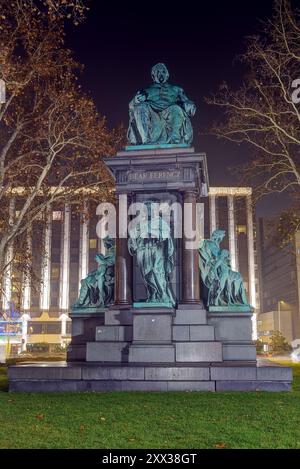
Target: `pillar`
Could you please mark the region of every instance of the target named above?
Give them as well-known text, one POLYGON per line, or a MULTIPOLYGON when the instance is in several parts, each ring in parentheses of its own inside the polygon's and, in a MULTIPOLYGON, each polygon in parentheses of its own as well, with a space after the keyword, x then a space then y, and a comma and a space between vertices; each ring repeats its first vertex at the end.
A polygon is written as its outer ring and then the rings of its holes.
MULTIPOLYGON (((246 202, 247 212, 247 235, 248 251, 249 287, 249 299, 250 305, 254 308, 256 308, 256 300, 255 277, 255 260, 254 239, 253 216, 252 209, 252 205, 251 196, 247 196, 246 202)), ((252 333, 253 340, 257 340, 257 317, 255 312, 252 318, 252 327, 253 335, 252 333)))
POLYGON ((60 278, 60 300, 59 305, 61 310, 66 311, 69 307, 69 287, 70 265, 70 236, 71 214, 70 204, 65 204, 64 211, 61 248, 61 255, 60 278))
POLYGON ((86 215, 87 215, 87 205, 88 204, 84 203, 84 207, 80 222, 80 236, 79 259, 79 288, 78 293, 80 290, 81 280, 87 276, 89 268, 89 228, 86 215))
POLYGON ((66 335, 67 331, 67 327, 68 315, 64 313, 62 314, 61 314, 60 318, 59 318, 61 322, 61 345, 63 345, 64 344, 64 340, 63 340, 66 335))
MULTIPOLYGON (((133 260, 128 250, 128 240, 127 236, 122 238, 119 236, 120 230, 119 215, 128 217, 128 202, 126 205, 122 204, 122 210, 119 209, 121 208, 120 197, 117 206, 117 226, 116 249, 115 278, 115 308, 130 308, 132 305, 132 281, 133 283, 132 270, 133 260)), ((119 194, 119 196, 124 196, 124 194, 119 194)), ((130 204, 130 199, 128 199, 130 204)))
POLYGON ((216 212, 216 196, 212 195, 210 196, 209 197, 209 201, 210 219, 210 235, 217 229, 216 212))
MULTIPOLYGON (((23 278, 23 289, 22 302, 22 306, 23 310, 30 310, 31 302, 31 280, 29 276, 29 273, 26 273, 23 278)), ((27 229, 26 236, 27 247, 29 256, 31 257, 32 253, 32 231, 31 227, 27 229)))
POLYGON ((237 271, 238 271, 237 247, 236 238, 235 212, 233 211, 235 210, 234 205, 234 200, 233 196, 228 196, 228 224, 229 250, 231 258, 231 264, 232 270, 237 271))
MULTIPOLYGON (((187 236, 186 229, 183 229, 182 252, 182 304, 200 304, 200 286, 199 263, 199 258, 198 249, 187 249, 186 242, 190 241, 187 236)), ((198 231, 197 220, 197 191, 185 191, 183 195, 183 217, 184 227, 191 226, 194 230, 198 231)))
POLYGON ((42 273, 41 277, 42 282, 41 287, 40 306, 42 310, 49 310, 50 304, 50 289, 51 267, 51 249, 52 227, 52 210, 48 209, 46 213, 46 221, 44 235, 44 257, 42 267, 42 273))
POLYGON ((28 322, 30 319, 30 318, 29 314, 26 314, 26 313, 22 315, 22 343, 21 348, 22 352, 25 351, 26 351, 27 346, 28 330, 28 322))

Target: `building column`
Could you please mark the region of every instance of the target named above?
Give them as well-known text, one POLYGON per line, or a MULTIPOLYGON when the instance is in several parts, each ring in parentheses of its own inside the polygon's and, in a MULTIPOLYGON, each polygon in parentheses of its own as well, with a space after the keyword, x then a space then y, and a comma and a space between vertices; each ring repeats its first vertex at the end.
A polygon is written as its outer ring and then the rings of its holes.
MULTIPOLYGON (((12 287, 12 271, 13 249, 13 242, 8 247, 6 255, 5 264, 7 266, 4 273, 3 292, 3 307, 4 311, 9 311, 11 307, 12 287)), ((9 205, 9 226, 13 225, 15 217, 15 198, 11 198, 9 205)))
POLYGON ((185 229, 183 229, 182 250, 182 298, 181 303, 186 304, 200 304, 200 285, 199 262, 199 256, 198 249, 188 249, 189 240, 187 231, 192 231, 192 229, 196 231, 196 236, 199 237, 197 218, 197 191, 185 191, 183 195, 183 221, 185 229), (190 230, 186 230, 188 226, 190 226, 190 230))
POLYGON ((22 343, 21 347, 22 353, 24 350, 25 352, 27 347, 28 331, 28 321, 31 319, 29 315, 30 314, 23 314, 22 317, 22 343))
POLYGON ((237 245, 236 237, 235 214, 234 200, 233 196, 228 196, 228 227, 229 231, 228 235, 229 239, 229 248, 231 259, 231 266, 232 270, 237 271, 238 271, 237 245))
POLYGON ((46 220, 44 236, 44 256, 41 275, 42 284, 41 284, 40 307, 43 310, 49 310, 50 304, 50 291, 51 269, 51 249, 52 227, 52 210, 48 207, 46 215, 46 220))
POLYGON ((217 225, 216 208, 216 196, 212 195, 213 196, 209 196, 209 200, 210 222, 210 235, 217 229, 217 225))
POLYGON ((68 315, 64 313, 62 314, 61 314, 60 318, 59 318, 61 322, 61 345, 63 345, 63 337, 65 337, 67 332, 67 327, 68 315))
MULTIPOLYGON (((116 243, 116 252, 115 275, 115 308, 128 308, 132 306, 132 288, 133 278, 132 274, 133 264, 133 259, 128 250, 128 237, 124 238, 119 237, 120 227, 119 219, 120 213, 119 200, 116 207, 117 221, 116 232, 117 230, 116 243)), ((127 202, 127 207, 124 207, 124 212, 126 209, 126 215, 128 218, 128 204, 131 201, 127 202)), ((124 196, 124 194, 119 194, 119 196, 124 196)))
MULTIPOLYGON (((31 304, 31 287, 30 278, 28 274, 24 275, 23 282, 22 306, 23 310, 30 310, 31 304)), ((27 229, 26 237, 27 247, 29 255, 31 256, 32 252, 32 231, 31 227, 27 229)))
POLYGON ((60 274, 60 297, 59 306, 62 311, 68 310, 69 306, 69 288, 70 266, 70 237, 71 215, 71 210, 69 204, 65 204, 64 211, 64 215, 62 231, 61 257, 60 274))
POLYGON ((81 284, 81 280, 87 276, 89 268, 89 228, 88 223, 86 218, 87 210, 87 204, 85 201, 84 206, 84 212, 81 216, 80 227, 80 236, 79 259, 79 288, 78 293, 80 290, 81 284))
MULTIPOLYGON (((248 271, 249 279, 249 301, 251 306, 255 309, 257 305, 256 304, 255 276, 255 260, 254 237, 253 216, 252 207, 252 203, 251 196, 247 196, 246 202, 247 212, 247 233, 248 255, 248 265, 249 273, 248 271)), ((257 340, 257 317, 255 312, 252 317, 253 335, 253 340, 257 340)))

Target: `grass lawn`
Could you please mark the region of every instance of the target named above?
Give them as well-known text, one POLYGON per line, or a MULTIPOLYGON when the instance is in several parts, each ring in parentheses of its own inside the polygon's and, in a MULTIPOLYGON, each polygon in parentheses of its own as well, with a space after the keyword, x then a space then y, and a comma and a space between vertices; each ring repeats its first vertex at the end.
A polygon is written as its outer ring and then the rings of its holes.
POLYGON ((268 393, 264 392, 248 393, 198 393, 194 392, 154 393, 137 392, 123 393, 71 393, 43 394, 7 393, 7 381, 5 367, 0 368, 0 448, 168 448, 300 448, 300 364, 294 367, 294 388, 292 393, 268 393))

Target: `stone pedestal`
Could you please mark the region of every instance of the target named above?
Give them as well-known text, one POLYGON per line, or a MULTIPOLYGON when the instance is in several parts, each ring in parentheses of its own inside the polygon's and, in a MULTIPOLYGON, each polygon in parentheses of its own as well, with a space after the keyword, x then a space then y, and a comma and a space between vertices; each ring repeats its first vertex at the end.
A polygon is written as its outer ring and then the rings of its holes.
POLYGON ((227 310, 229 311, 216 312, 208 314, 208 323, 214 326, 215 334, 216 339, 221 341, 223 345, 223 354, 224 360, 235 361, 239 361, 243 360, 256 362, 256 348, 252 340, 252 312, 240 312, 227 310))
POLYGON ((155 362, 170 363, 175 361, 175 348, 172 342, 172 324, 175 313, 172 309, 150 308, 142 308, 133 310, 133 341, 129 348, 129 363, 151 363, 155 362))
POLYGON ((97 327, 103 325, 105 320, 105 311, 98 308, 95 308, 94 312, 84 309, 78 309, 78 311, 70 314, 70 318, 72 319, 72 330, 71 334, 72 338, 71 343, 68 348, 67 355, 67 362, 86 361, 86 355, 87 343, 92 340, 94 340, 95 335, 95 331, 97 327))

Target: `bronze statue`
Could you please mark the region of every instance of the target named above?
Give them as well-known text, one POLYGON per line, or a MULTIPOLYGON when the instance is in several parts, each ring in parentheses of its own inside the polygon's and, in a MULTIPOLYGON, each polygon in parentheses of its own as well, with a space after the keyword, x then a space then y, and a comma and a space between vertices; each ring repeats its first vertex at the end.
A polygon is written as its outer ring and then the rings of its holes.
POLYGON ((169 278, 174 266, 174 262, 173 258, 174 252, 174 246, 169 225, 165 222, 161 216, 150 218, 145 217, 137 225, 134 229, 129 230, 128 248, 131 255, 135 255, 147 292, 147 302, 154 303, 161 303, 175 305, 175 300, 171 290, 169 278))
POLYGON ((182 88, 168 83, 169 73, 166 66, 161 63, 157 63, 152 69, 152 78, 154 83, 147 88, 139 91, 129 104, 129 111, 130 119, 128 131, 128 139, 131 144, 191 144, 193 137, 193 131, 190 119, 196 113, 196 107, 194 103, 187 98, 182 88))
POLYGON ((107 306, 112 303, 114 290, 114 275, 115 253, 115 248, 114 241, 109 238, 105 238, 104 242, 107 252, 105 255, 100 253, 96 254, 95 259, 98 265, 97 269, 89 273, 86 278, 82 279, 79 297, 74 306, 74 308, 103 307, 107 306))
POLYGON ((203 240, 200 245, 199 250, 200 257, 199 262, 202 280, 208 291, 207 306, 248 306, 248 303, 242 277, 239 272, 231 270, 230 255, 228 250, 221 250, 220 245, 225 235, 225 230, 215 230, 209 240, 203 240))

